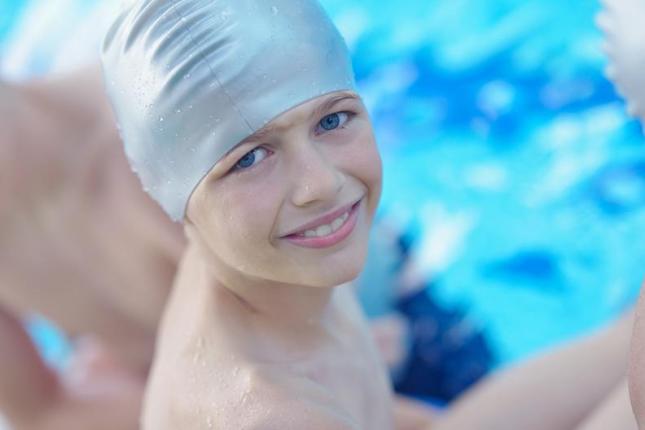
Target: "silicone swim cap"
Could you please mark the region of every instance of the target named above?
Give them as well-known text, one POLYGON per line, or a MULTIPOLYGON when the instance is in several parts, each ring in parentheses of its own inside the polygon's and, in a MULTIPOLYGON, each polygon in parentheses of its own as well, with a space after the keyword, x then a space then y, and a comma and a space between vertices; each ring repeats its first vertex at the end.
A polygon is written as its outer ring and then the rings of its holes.
POLYGON ((603 0, 604 10, 598 15, 598 23, 605 33, 606 37, 605 49, 609 57, 609 65, 606 73, 626 100, 629 114, 640 119, 645 128, 645 25, 645 2, 641 0, 603 0))
POLYGON ((117 118, 127 157, 146 190, 175 221, 183 219, 190 195, 201 180, 228 151, 282 113, 315 97, 339 90, 354 90, 355 86, 351 62, 345 42, 318 2, 310 0, 139 0, 123 11, 107 33, 102 50, 102 60, 107 90, 117 118))

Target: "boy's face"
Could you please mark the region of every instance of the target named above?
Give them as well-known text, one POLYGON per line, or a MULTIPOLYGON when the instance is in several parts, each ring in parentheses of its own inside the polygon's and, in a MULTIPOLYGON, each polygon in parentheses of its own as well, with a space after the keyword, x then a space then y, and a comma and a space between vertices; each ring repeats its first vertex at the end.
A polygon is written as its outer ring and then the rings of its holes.
POLYGON ((244 141, 221 159, 195 190, 188 204, 186 226, 210 252, 214 264, 250 277, 283 283, 316 286, 335 286, 355 278, 362 268, 366 255, 369 230, 380 197, 382 174, 381 163, 369 116, 360 98, 350 92, 335 92, 312 100, 296 107, 274 119, 262 130, 244 141), (331 213, 333 219, 307 224, 331 213))

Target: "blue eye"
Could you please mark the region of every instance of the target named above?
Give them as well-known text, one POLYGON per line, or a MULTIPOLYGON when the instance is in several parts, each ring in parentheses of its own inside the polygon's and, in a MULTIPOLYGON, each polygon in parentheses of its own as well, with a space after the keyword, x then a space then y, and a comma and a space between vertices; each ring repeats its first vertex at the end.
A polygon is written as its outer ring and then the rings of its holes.
POLYGON ((245 170, 255 165, 261 161, 269 155, 258 156, 258 151, 264 151, 265 153, 269 152, 264 148, 258 147, 249 152, 242 157, 236 164, 234 168, 236 170, 245 170))
POLYGON ((339 128, 347 122, 349 118, 349 112, 340 112, 334 113, 326 116, 319 122, 320 126, 326 131, 330 131, 339 128))

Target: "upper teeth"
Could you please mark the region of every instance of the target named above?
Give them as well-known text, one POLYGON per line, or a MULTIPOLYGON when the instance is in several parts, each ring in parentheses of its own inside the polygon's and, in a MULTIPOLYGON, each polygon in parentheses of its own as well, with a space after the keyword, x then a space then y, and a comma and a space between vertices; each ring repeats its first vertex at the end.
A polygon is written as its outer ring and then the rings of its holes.
POLYGON ((315 229, 307 230, 299 235, 307 237, 321 237, 326 236, 338 230, 345 222, 349 216, 349 211, 348 211, 333 221, 329 224, 319 226, 315 229))

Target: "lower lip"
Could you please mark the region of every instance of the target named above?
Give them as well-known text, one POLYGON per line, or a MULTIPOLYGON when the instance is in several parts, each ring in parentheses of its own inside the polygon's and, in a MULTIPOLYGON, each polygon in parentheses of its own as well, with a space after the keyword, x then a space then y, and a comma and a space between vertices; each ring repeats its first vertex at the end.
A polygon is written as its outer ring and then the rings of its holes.
POLYGON ((362 200, 362 199, 351 208, 348 217, 344 224, 336 231, 327 236, 321 237, 311 237, 289 236, 285 237, 286 240, 295 245, 308 248, 324 248, 332 246, 342 241, 350 235, 354 229, 357 222, 358 213, 362 200))

